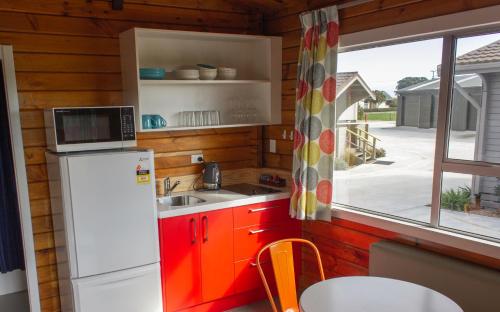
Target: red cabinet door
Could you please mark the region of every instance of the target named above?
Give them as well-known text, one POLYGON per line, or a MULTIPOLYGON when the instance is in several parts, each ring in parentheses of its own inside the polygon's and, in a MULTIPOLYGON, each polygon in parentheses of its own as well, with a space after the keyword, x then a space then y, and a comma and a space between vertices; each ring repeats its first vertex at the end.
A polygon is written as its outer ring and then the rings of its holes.
POLYGON ((232 209, 224 209, 200 214, 201 234, 201 251, 202 273, 202 297, 204 302, 211 301, 228 296, 234 293, 233 237, 233 213, 232 209))
POLYGON ((193 306, 202 302, 201 273, 201 246, 200 242, 201 236, 200 222, 198 214, 192 214, 183 216, 161 219, 160 224, 161 260, 162 282, 164 309, 166 312, 175 311, 187 307, 193 306))

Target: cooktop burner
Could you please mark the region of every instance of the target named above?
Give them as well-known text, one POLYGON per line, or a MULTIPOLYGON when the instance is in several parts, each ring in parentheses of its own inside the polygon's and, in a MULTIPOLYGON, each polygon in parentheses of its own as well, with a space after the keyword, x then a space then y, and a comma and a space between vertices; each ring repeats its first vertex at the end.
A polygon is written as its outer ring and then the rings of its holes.
POLYGON ((260 195, 276 193, 280 192, 280 190, 278 190, 266 187, 244 183, 240 183, 242 184, 238 184, 230 185, 222 187, 222 189, 236 193, 237 193, 249 196, 256 195, 260 195))

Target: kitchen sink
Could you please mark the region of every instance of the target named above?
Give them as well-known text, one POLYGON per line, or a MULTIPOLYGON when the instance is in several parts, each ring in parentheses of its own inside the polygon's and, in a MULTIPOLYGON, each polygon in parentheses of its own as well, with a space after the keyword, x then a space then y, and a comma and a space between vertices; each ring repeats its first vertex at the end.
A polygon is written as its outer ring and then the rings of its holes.
POLYGON ((170 206, 174 207, 175 206, 184 206, 202 203, 206 201, 202 199, 194 196, 188 195, 180 195, 178 196, 167 196, 159 198, 157 198, 157 202, 162 205, 170 206))

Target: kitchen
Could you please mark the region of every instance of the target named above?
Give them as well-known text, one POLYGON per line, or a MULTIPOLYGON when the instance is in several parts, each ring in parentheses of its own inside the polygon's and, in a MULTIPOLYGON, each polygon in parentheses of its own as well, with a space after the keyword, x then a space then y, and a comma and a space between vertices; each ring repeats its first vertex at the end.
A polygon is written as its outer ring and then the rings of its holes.
MULTIPOLYGON (((0 44, 13 45, 15 67, 28 186, 36 267, 35 275, 39 289, 39 301, 42 311, 60 311, 60 301, 49 187, 45 154, 47 145, 44 124, 43 110, 57 107, 108 106, 132 105, 122 93, 124 88, 119 35, 133 28, 159 29, 219 33, 281 36, 283 53, 278 53, 284 64, 296 63, 297 53, 298 29, 287 31, 288 19, 298 23, 298 12, 305 9, 292 1, 283 9, 278 4, 253 1, 243 4, 238 1, 125 1, 122 10, 113 10, 109 1, 68 2, 63 1, 15 2, 4 1, 0 6, 0 44), (278 15, 270 24, 262 16, 271 13, 278 15), (274 13, 279 8, 282 12, 274 13)), ((283 82, 278 91, 279 97, 278 113, 273 111, 273 116, 280 116, 277 122, 265 121, 266 126, 253 126, 140 132, 136 132, 137 148, 154 150, 154 174, 157 179, 170 178, 171 184, 180 181, 173 193, 189 191, 193 183, 200 175, 203 165, 193 162, 192 155, 202 155, 205 162, 217 162, 221 168, 223 185, 243 183, 257 184, 260 174, 278 175, 290 180, 295 102, 289 89, 295 89, 293 78, 297 72, 293 65, 279 65, 277 71, 283 82)), ((345 33, 386 25, 390 19, 375 19, 377 9, 365 3, 360 11, 345 21, 345 33)), ((345 274, 361 274, 367 272, 367 264, 354 259, 347 261, 341 257, 339 269, 345 274)), ((335 225, 339 232, 363 238, 367 230, 348 223, 335 225)), ((304 226, 304 236, 326 237, 329 230, 309 223, 304 226)), ((435 15, 459 12, 466 7, 450 6, 435 15)), ((492 267, 497 263, 489 257, 474 261, 492 267)), ((375 238, 385 238, 390 235, 384 232, 373 231, 375 238)), ((415 14, 406 20, 428 17, 430 13, 415 14)), ((349 248, 341 239, 336 239, 336 247, 349 248)), ((465 254, 466 260, 482 258, 465 254)), ((367 253, 362 244, 359 248, 363 256, 367 253)), ((141 121, 136 119, 137 128, 141 121)), ((178 108, 188 111, 192 108, 178 108)))

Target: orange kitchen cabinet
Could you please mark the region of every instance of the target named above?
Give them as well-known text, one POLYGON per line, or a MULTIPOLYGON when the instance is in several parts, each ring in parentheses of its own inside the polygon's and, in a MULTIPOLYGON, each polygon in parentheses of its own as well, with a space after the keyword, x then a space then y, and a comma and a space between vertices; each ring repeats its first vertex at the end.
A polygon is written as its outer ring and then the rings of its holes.
MULTIPOLYGON (((163 299, 165 312, 181 311, 200 312, 221 311, 267 297, 255 264, 255 258, 258 251, 269 242, 288 237, 300 237, 300 221, 289 219, 288 214, 289 200, 285 199, 176 217, 159 219, 163 299)), ((266 275, 270 278, 269 282, 273 284, 272 266, 267 256, 263 259, 266 275)), ((300 272, 300 252, 295 258, 299 267, 296 273, 300 272)))
POLYGON ((193 214, 162 219, 159 220, 160 232, 160 245, 162 284, 164 311, 169 312, 196 305, 202 302, 201 267, 201 250, 200 237, 199 214, 193 214))
POLYGON ((233 218, 232 209, 223 209, 221 210, 176 217, 160 219, 160 239, 163 298, 165 312, 175 311, 232 295, 234 291, 233 238, 233 218))
POLYGON ((232 209, 224 209, 200 214, 200 220, 202 232, 201 247, 202 279, 202 298, 204 302, 210 301, 225 297, 234 294, 233 241, 233 213, 232 209))
POLYGON ((270 223, 278 223, 289 219, 289 209, 290 199, 283 199, 274 201, 258 203, 234 208, 234 227, 237 228, 255 225, 258 225, 270 223))

